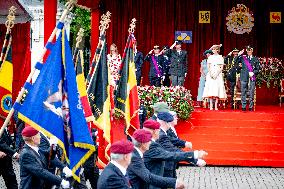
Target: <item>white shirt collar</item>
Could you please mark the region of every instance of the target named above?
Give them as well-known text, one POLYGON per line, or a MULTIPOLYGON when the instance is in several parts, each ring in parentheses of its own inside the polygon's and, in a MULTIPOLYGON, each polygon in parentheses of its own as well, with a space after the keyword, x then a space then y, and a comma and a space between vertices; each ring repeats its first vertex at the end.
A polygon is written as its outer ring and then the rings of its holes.
POLYGON ((39 154, 38 150, 39 152, 39 148, 35 146, 31 146, 31 145, 26 143, 27 145, 39 154))
POLYGON ((134 147, 138 152, 141 158, 143 158, 143 154, 140 150, 139 148, 135 147, 134 147))
POLYGON ((126 171, 128 171, 122 166, 115 161, 111 160, 110 162, 114 165, 121 171, 124 176, 126 175, 126 171))

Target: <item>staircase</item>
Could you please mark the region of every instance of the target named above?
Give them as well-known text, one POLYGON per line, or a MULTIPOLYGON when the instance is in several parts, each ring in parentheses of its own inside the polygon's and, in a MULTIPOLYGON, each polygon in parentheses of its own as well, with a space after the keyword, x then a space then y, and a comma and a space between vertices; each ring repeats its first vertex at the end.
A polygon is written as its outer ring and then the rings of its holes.
POLYGON ((258 107, 256 112, 246 112, 226 110, 222 111, 212 111, 205 109, 196 109, 193 113, 191 119, 188 121, 180 122, 176 128, 180 138, 193 142, 193 149, 202 149, 208 152, 209 154, 206 159, 208 165, 218 165, 251 166, 280 167, 284 167, 284 108, 280 109, 279 107, 264 108, 258 107))

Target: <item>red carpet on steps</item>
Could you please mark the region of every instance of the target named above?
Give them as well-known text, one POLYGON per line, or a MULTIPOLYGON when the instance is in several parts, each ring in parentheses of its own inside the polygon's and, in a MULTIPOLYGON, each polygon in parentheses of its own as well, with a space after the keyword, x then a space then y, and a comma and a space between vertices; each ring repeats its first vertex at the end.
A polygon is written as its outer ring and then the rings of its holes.
POLYGON ((199 108, 195 108, 191 118, 187 121, 180 121, 176 128, 180 138, 193 142, 193 149, 202 149, 208 152, 209 154, 206 159, 209 165, 224 165, 247 166, 284 167, 284 107, 280 108, 279 106, 257 106, 256 111, 254 112, 243 112, 239 110, 225 110, 211 111, 207 109, 199 108))

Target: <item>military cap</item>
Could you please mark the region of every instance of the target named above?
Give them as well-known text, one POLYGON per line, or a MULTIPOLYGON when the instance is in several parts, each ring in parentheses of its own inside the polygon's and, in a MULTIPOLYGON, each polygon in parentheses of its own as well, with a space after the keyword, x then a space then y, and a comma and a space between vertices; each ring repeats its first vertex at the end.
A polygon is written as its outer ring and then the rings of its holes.
POLYGON ((168 112, 169 111, 169 107, 167 103, 165 102, 159 102, 155 103, 152 107, 156 113, 159 112, 168 112))
POLYGON ((181 45, 183 42, 181 40, 177 40, 176 43, 176 45, 181 45))
POLYGON ((39 131, 30 126, 26 124, 25 128, 22 130, 22 136, 27 137, 31 137, 36 135, 40 132, 39 131))
POLYGON ((143 129, 144 127, 147 128, 152 129, 153 130, 161 128, 160 127, 160 123, 154 120, 149 119, 147 120, 143 123, 143 129))
POLYGON ((132 136, 136 141, 142 143, 146 143, 150 141, 151 141, 152 136, 151 132, 148 131, 143 129, 139 129, 135 131, 132 136))
POLYGON ((203 56, 206 56, 208 53, 212 55, 213 53, 213 51, 211 50, 205 50, 203 54, 203 56))
POLYGON ((236 48, 234 48, 232 52, 238 52, 240 51, 236 48))
POLYGON ((248 51, 253 50, 253 47, 249 45, 247 46, 246 47, 247 52, 248 51))
POLYGON ((158 112, 157 118, 160 120, 167 122, 172 122, 174 119, 173 115, 168 112, 160 112, 159 114, 158 112))
POLYGON ((160 49, 160 46, 159 45, 155 45, 154 48, 155 49, 160 49))
POLYGON ((115 142, 111 145, 110 150, 111 153, 120 154, 127 154, 131 153, 134 149, 134 145, 129 141, 125 140, 122 140, 115 142))

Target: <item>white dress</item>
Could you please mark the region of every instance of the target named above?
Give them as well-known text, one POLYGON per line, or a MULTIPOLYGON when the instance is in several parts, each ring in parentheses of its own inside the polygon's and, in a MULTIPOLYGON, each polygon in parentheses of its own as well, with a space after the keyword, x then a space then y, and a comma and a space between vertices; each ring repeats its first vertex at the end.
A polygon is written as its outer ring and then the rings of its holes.
POLYGON ((206 79, 205 86, 203 94, 203 98, 208 98, 215 97, 221 99, 226 99, 227 97, 226 91, 225 89, 223 76, 222 72, 222 68, 224 64, 224 60, 222 56, 220 55, 214 55, 216 54, 209 56, 208 61, 207 59, 208 67, 208 72, 206 76, 206 79))

